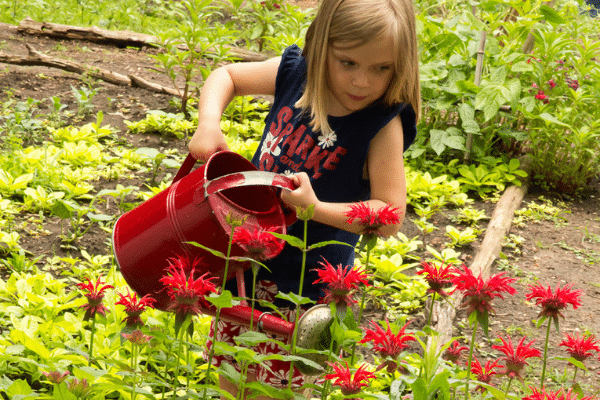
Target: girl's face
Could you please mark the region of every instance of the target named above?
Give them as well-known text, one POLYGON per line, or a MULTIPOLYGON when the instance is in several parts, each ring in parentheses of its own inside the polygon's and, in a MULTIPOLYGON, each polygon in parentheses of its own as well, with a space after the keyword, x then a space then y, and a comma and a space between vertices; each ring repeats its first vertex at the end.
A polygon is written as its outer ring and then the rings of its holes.
POLYGON ((387 89, 394 73, 394 47, 391 37, 385 37, 373 40, 359 46, 352 47, 353 43, 336 44, 329 46, 327 61, 327 77, 329 94, 327 114, 334 116, 344 116, 356 111, 363 109, 383 96, 387 89))

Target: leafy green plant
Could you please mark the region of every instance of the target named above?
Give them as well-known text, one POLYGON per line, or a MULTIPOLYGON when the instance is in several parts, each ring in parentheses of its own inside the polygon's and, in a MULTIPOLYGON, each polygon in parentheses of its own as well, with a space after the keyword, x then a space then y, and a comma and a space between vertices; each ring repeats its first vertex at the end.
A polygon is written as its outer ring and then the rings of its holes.
POLYGON ((489 219, 484 210, 478 210, 471 207, 464 207, 459 209, 456 214, 450 217, 453 222, 464 223, 469 224, 467 225, 475 226, 481 221, 489 219))
POLYGON ((446 228, 446 236, 450 238, 451 242, 446 245, 451 248, 464 246, 465 245, 474 242, 477 238, 480 231, 476 230, 471 227, 469 227, 461 231, 456 228, 452 226, 448 225, 446 228))
POLYGON ((156 183, 156 179, 161 170, 165 167, 168 168, 179 168, 180 164, 179 162, 171 158, 168 158, 166 154, 161 153, 157 150, 153 148, 147 148, 143 147, 136 150, 139 154, 143 154, 151 160, 151 170, 152 176, 150 181, 150 185, 154 186, 156 183))
POLYGON ((230 58, 224 45, 233 34, 222 29, 217 33, 215 27, 210 23, 212 15, 216 13, 211 0, 185 0, 180 3, 178 25, 173 29, 158 33, 159 40, 158 45, 163 51, 152 56, 156 61, 157 65, 164 70, 181 98, 181 112, 185 115, 186 119, 190 119, 190 114, 188 108, 188 102, 198 89, 199 83, 193 79, 200 74, 205 79, 215 65, 230 58), (182 90, 177 83, 178 78, 183 78, 184 83, 182 90), (212 64, 200 62, 205 59, 212 59, 212 64))
POLYGON ((158 110, 148 111, 146 118, 138 121, 124 121, 131 133, 142 134, 156 133, 162 136, 169 137, 175 137, 179 139, 182 139, 193 133, 196 127, 196 122, 186 120, 184 114, 176 114, 168 113, 158 110))
POLYGON ((81 116, 85 116, 92 113, 94 107, 93 103, 93 99, 98 92, 99 89, 95 88, 94 89, 83 86, 77 89, 71 85, 72 92, 74 97, 77 104, 77 115, 81 116))

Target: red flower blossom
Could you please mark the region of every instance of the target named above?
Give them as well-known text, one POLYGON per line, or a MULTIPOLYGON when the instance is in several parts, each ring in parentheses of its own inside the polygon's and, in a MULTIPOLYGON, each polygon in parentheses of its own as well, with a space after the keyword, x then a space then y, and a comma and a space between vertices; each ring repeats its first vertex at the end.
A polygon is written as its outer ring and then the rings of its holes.
POLYGON ((467 346, 461 346, 459 342, 455 340, 446 351, 443 358, 457 365, 462 353, 462 352, 469 349, 467 346))
POLYGON ((440 296, 446 298, 449 294, 444 289, 452 286, 452 279, 454 276, 454 269, 451 264, 444 266, 444 263, 439 267, 432 263, 431 264, 422 261, 421 266, 424 268, 416 273, 419 275, 423 275, 429 286, 427 293, 436 293, 440 296))
POLYGON ((535 96, 536 99, 541 100, 545 103, 545 104, 549 102, 548 97, 544 92, 543 90, 539 90, 537 94, 535 96))
POLYGON ((572 336, 565 332, 566 339, 559 343, 559 346, 563 346, 567 347, 566 351, 575 359, 581 362, 585 361, 588 358, 593 355, 591 352, 592 351, 600 352, 599 341, 595 340, 595 336, 593 334, 589 335, 580 336, 579 332, 577 332, 576 336, 572 336))
POLYGON ((149 342, 152 338, 152 336, 146 335, 140 330, 136 328, 133 332, 129 333, 122 333, 122 336, 126 339, 132 342, 132 344, 141 345, 149 342))
POLYGON ((364 364, 357 369, 353 375, 348 366, 347 361, 345 367, 337 364, 328 363, 335 371, 335 373, 325 375, 325 379, 335 380, 332 384, 341 387, 342 394, 346 396, 356 394, 360 392, 362 387, 368 386, 368 380, 375 378, 374 374, 365 370, 366 364, 364 364))
POLYGON ((196 267, 200 264, 200 260, 196 259, 192 261, 187 257, 179 256, 180 257, 170 259, 170 264, 166 275, 159 280, 166 286, 169 295, 174 303, 168 308, 175 310, 177 322, 182 323, 188 315, 194 316, 199 314, 201 305, 209 306, 208 302, 205 298, 208 294, 217 292, 217 287, 210 281, 216 277, 205 278, 208 274, 207 272, 195 280, 194 277, 196 271, 196 267))
POLYGON ((373 349, 377 352, 381 358, 385 358, 389 357, 393 359, 385 362, 376 369, 379 370, 386 366, 388 371, 391 373, 398 368, 395 360, 403 350, 409 347, 405 342, 416 340, 414 336, 409 334, 405 334, 405 329, 411 322, 406 323, 399 331, 397 334, 393 334, 389 323, 386 319, 387 330, 383 330, 379 324, 372 322, 373 329, 366 329, 365 337, 359 343, 365 343, 373 341, 373 349))
POLYGON ((87 293, 84 294, 88 301, 88 303, 80 306, 86 310, 84 317, 85 321, 91 319, 98 313, 105 315, 107 308, 102 303, 104 296, 104 292, 108 289, 112 289, 113 285, 104 285, 105 281, 103 283, 100 276, 94 284, 89 278, 86 278, 88 283, 78 283, 77 286, 80 290, 87 290, 87 293))
POLYGON ((551 89, 553 89, 556 85, 556 83, 554 82, 555 81, 551 79, 547 82, 551 89))
POLYGON ((566 77, 565 80, 567 84, 571 89, 576 91, 579 87, 579 83, 578 80, 566 77))
POLYGON ((359 286, 360 282, 369 287, 368 276, 364 270, 360 270, 350 265, 343 267, 340 263, 335 269, 326 259, 325 262, 318 262, 324 267, 321 269, 316 269, 320 279, 315 280, 313 284, 321 282, 327 284, 327 289, 325 289, 325 295, 322 300, 326 303, 333 302, 337 304, 343 303, 350 305, 357 302, 352 299, 352 295, 359 286))
POLYGON ((71 373, 68 370, 62 373, 58 371, 45 372, 45 371, 42 372, 51 383, 55 384, 59 384, 65 381, 68 376, 71 373))
POLYGON ((529 285, 530 292, 526 296, 526 300, 536 299, 536 305, 543 307, 542 310, 538 316, 543 316, 549 318, 553 318, 556 324, 558 321, 558 316, 564 317, 561 312, 564 309, 570 304, 576 309, 581 305, 580 299, 579 298, 582 293, 581 290, 571 290, 574 284, 568 284, 561 288, 558 284, 555 292, 553 294, 549 285, 547 289, 539 283, 535 285, 529 285))
MULTIPOLYGON (((531 396, 523 397, 523 400, 578 400, 578 398, 578 393, 574 392, 570 389, 566 392, 562 388, 554 392, 546 391, 545 387, 540 390, 535 387, 529 387, 532 392, 531 396)), ((593 400, 596 398, 593 396, 586 396, 579 399, 580 400, 593 400)))
POLYGON ((281 252, 285 244, 283 240, 277 238, 268 232, 276 231, 276 227, 266 229, 256 226, 251 229, 247 229, 243 227, 236 228, 233 235, 233 242, 243 248, 247 253, 248 257, 258 260, 267 260, 274 257, 281 252))
POLYGON ((537 349, 531 347, 535 340, 530 341, 529 343, 525 343, 526 337, 523 337, 515 349, 511 339, 508 335, 506 342, 502 337, 498 336, 503 344, 501 345, 493 345, 492 348, 502 352, 506 355, 498 360, 504 360, 505 364, 505 370, 501 373, 508 376, 511 378, 516 378, 522 380, 521 373, 525 365, 529 365, 526 360, 529 358, 541 356, 541 352, 537 349))
POLYGON ((510 284, 516 282, 515 278, 504 277, 504 272, 491 276, 486 281, 482 277, 480 273, 476 278, 470 269, 463 264, 462 269, 458 268, 454 269, 455 275, 452 279, 452 283, 457 286, 452 293, 458 290, 463 292, 465 300, 462 306, 469 307, 467 312, 469 315, 474 311, 486 315, 490 312, 495 312, 490 302, 496 297, 504 299, 503 293, 513 294, 517 292, 510 284))
MULTIPOLYGON (((499 373, 498 371, 494 371, 495 368, 499 367, 498 360, 490 361, 492 360, 487 360, 484 366, 482 366, 477 358, 473 357, 471 365, 471 372, 476 375, 479 382, 485 383, 491 385, 491 380, 493 376, 499 373)), ((484 392, 486 388, 479 386, 474 389, 479 391, 484 392)))
POLYGON ((347 223, 352 224, 356 219, 363 227, 361 234, 366 235, 374 235, 379 236, 379 229, 383 226, 400 223, 400 213, 398 208, 392 208, 390 204, 383 206, 376 211, 367 204, 362 202, 358 202, 350 206, 350 210, 345 213, 348 218, 347 223))
POLYGON ((126 323, 126 327, 135 329, 143 326, 143 322, 140 317, 141 313, 145 311, 146 307, 152 308, 156 300, 148 294, 139 299, 137 297, 136 293, 131 294, 127 288, 127 294, 118 293, 121 299, 114 304, 124 305, 127 317, 122 321, 126 323))

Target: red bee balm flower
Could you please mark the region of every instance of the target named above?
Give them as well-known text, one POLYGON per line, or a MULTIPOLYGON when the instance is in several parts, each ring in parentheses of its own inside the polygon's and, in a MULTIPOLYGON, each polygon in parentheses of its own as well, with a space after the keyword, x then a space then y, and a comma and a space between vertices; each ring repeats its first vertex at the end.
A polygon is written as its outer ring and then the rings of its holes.
POLYGON ((362 387, 368 386, 368 380, 375 378, 374 374, 365 370, 366 365, 364 364, 356 370, 353 377, 346 361, 346 366, 344 367, 338 364, 328 363, 335 371, 335 373, 325 375, 325 379, 335 379, 333 384, 341 387, 342 394, 346 396, 360 393, 362 387))
POLYGON ((454 276, 452 264, 449 264, 445 266, 442 264, 439 268, 434 264, 430 264, 422 261, 421 266, 424 268, 416 273, 419 275, 425 275, 424 278, 427 282, 429 286, 428 293, 436 293, 440 296, 446 298, 449 294, 444 289, 452 286, 452 279, 454 276))
POLYGON ((451 345, 446 351, 443 358, 453 363, 458 364, 462 352, 470 349, 466 346, 460 346, 460 343, 457 340, 453 341, 451 345))
POLYGON ((147 335, 143 334, 143 332, 138 329, 137 329, 130 333, 122 333, 123 337, 131 342, 136 345, 142 345, 148 343, 152 338, 152 336, 147 335))
POLYGON ((515 282, 516 278, 510 278, 504 277, 505 272, 491 276, 485 281, 481 276, 475 277, 470 269, 463 264, 462 269, 457 268, 453 269, 456 275, 452 278, 452 283, 457 286, 452 293, 458 290, 462 291, 465 297, 465 301, 462 306, 469 307, 467 313, 470 314, 474 311, 485 314, 489 312, 495 312, 490 302, 496 297, 504 299, 503 293, 513 294, 517 292, 510 284, 515 282))
POLYGON ((180 256, 174 259, 171 259, 167 274, 159 280, 167 287, 169 295, 174 302, 169 308, 175 310, 177 320, 183 322, 188 314, 194 316, 200 313, 200 305, 210 306, 204 297, 211 293, 216 293, 218 288, 210 281, 216 277, 204 279, 208 274, 207 272, 197 279, 194 279, 195 269, 197 265, 201 262, 197 259, 192 262, 186 257, 180 256))
POLYGON ((566 351, 575 359, 581 362, 585 361, 588 358, 593 355, 591 352, 592 350, 597 352, 600 351, 600 347, 598 345, 599 341, 595 340, 595 335, 588 335, 580 336, 579 332, 577 332, 576 336, 570 336, 567 332, 565 335, 567 339, 564 340, 558 345, 567 347, 566 351))
POLYGON ((70 373, 70 371, 66 371, 62 373, 58 371, 54 371, 48 372, 42 371, 42 372, 51 383, 56 384, 60 384, 65 381, 68 376, 70 373))
POLYGON ((313 284, 322 282, 328 285, 323 300, 326 304, 333 302, 337 304, 343 303, 350 305, 357 302, 352 299, 353 293, 360 283, 369 286, 368 277, 364 270, 359 270, 354 267, 349 265, 343 268, 341 264, 334 268, 328 261, 318 263, 324 267, 321 269, 316 269, 320 279, 315 280, 313 284))
POLYGON ((593 396, 586 396, 579 399, 578 393, 574 392, 570 389, 566 392, 562 388, 554 392, 546 391, 544 387, 540 390, 535 387, 529 387, 532 391, 532 395, 523 398, 523 400, 587 400, 592 400, 597 399, 593 396))
MULTIPOLYGON (((373 341, 373 349, 379 353, 380 357, 385 358, 389 357, 395 360, 403 350, 409 347, 405 342, 416 340, 414 336, 409 334, 405 334, 405 329, 411 322, 406 323, 399 331, 397 334, 393 334, 389 323, 386 319, 387 330, 383 330, 379 324, 372 322, 373 329, 366 329, 365 337, 359 342, 362 343, 373 341)), ((388 360, 377 368, 377 370, 387 367, 388 372, 392 373, 397 367, 397 363, 394 361, 388 360)))
POLYGON ((367 203, 360 202, 350 206, 351 210, 345 213, 348 218, 347 223, 352 224, 355 220, 359 220, 358 223, 364 226, 360 234, 367 235, 378 235, 379 228, 383 226, 400 223, 400 217, 401 213, 398 208, 392 208, 390 204, 382 207, 375 211, 367 203))
POLYGON ((502 346, 498 345, 494 345, 491 347, 504 353, 506 356, 499 359, 505 361, 505 369, 502 373, 512 378, 516 378, 522 381, 521 372, 525 365, 529 365, 526 360, 529 358, 541 356, 541 352, 537 349, 531 347, 535 340, 525 344, 526 337, 523 337, 515 349, 509 335, 506 342, 502 337, 498 336, 502 342, 502 346))
MULTIPOLYGON (((477 358, 474 356, 471 365, 471 372, 477 376, 478 381, 487 384, 491 384, 491 380, 493 376, 499 373, 498 371, 494 371, 495 368, 499 367, 497 359, 492 362, 489 360, 486 361, 485 366, 482 366, 477 358)), ((483 393, 485 390, 482 386, 478 386, 475 390, 479 390, 483 393)))
POLYGON ((568 284, 561 288, 557 285, 556 291, 553 294, 549 285, 547 288, 540 284, 535 285, 529 285, 530 293, 526 295, 526 299, 529 300, 536 299, 536 305, 541 306, 542 310, 539 315, 544 317, 553 318, 556 324, 558 321, 558 316, 564 317, 560 312, 570 304, 576 309, 581 305, 579 298, 582 293, 580 290, 571 290, 574 284, 568 284))
POLYGON ((81 306, 81 308, 87 309, 84 318, 86 320, 91 319, 98 313, 105 315, 107 308, 102 303, 104 296, 104 292, 108 289, 112 289, 113 285, 104 285, 105 281, 103 283, 100 276, 94 284, 89 278, 87 278, 87 283, 78 283, 77 286, 80 290, 86 290, 89 292, 84 294, 88 301, 88 303, 81 306))
POLYGON ((549 102, 548 97, 544 92, 543 90, 539 90, 537 94, 535 96, 536 99, 541 100, 545 103, 545 104, 549 102))
POLYGON ((118 293, 121 299, 114 304, 124 305, 127 316, 123 321, 126 322, 126 326, 134 329, 143 326, 143 322, 140 317, 141 313, 145 311, 146 307, 152 308, 156 300, 148 294, 139 299, 137 297, 136 293, 131 294, 127 288, 127 294, 125 295, 118 293))
POLYGON ((247 256, 259 260, 266 260, 274 257, 281 252, 284 246, 285 242, 277 238, 268 232, 276 231, 276 227, 265 229, 257 226, 250 230, 243 227, 239 227, 235 229, 233 237, 233 242, 241 247, 247 252, 247 256))

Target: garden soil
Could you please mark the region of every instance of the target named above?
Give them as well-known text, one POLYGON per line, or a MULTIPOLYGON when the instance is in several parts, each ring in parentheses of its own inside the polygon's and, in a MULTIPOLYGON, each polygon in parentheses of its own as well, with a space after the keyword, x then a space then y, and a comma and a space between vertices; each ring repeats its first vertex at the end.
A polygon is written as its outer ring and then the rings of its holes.
MULTIPOLYGON (((582 291, 582 305, 575 310, 569 305, 560 321, 560 333, 552 328, 549 348, 550 366, 547 376, 560 381, 572 378, 574 369, 566 368, 567 362, 554 357, 569 357, 560 344, 565 334, 594 333, 600 340, 600 184, 597 179, 590 186, 583 197, 575 200, 537 191, 533 188, 526 194, 521 209, 533 202, 543 204, 544 197, 555 205, 565 201, 552 219, 527 221, 523 226, 512 226, 509 232, 523 242, 516 250, 506 246, 502 250, 509 262, 503 271, 518 279, 517 294, 494 302, 496 313, 490 320, 490 339, 478 334, 476 346, 479 359, 496 358, 501 354, 491 348, 495 336, 510 334, 516 343, 525 335, 539 350, 543 349, 546 327, 535 328, 539 307, 525 299, 529 285, 537 282, 555 289, 557 285, 574 284, 573 289, 582 291)), ((87 64, 125 74, 133 74, 166 86, 170 85, 168 79, 156 69, 150 56, 155 50, 148 48, 123 48, 78 40, 58 40, 19 34, 13 29, 2 27, 0 31, 0 51, 9 55, 27 55, 26 43, 45 55, 87 64)), ((185 140, 167 139, 154 135, 130 134, 123 122, 143 119, 147 110, 177 111, 170 105, 172 96, 133 87, 118 86, 96 80, 93 85, 100 90, 93 100, 94 114, 101 109, 104 113, 104 123, 116 129, 122 142, 133 147, 154 147, 161 151, 174 149, 183 156, 187 153, 185 140)), ((56 69, 2 64, 0 68, 0 101, 4 102, 10 98, 20 101, 30 98, 43 100, 40 106, 50 112, 49 97, 56 96, 75 113, 76 107, 72 87, 78 88, 84 85, 83 76, 56 69)), ((41 256, 40 266, 46 257, 81 257, 79 250, 63 248, 59 236, 64 228, 56 217, 45 217, 41 233, 35 221, 39 216, 22 214, 17 222, 23 247, 36 256, 41 256)), ((77 244, 91 255, 110 253, 110 234, 94 225, 77 244)), ((459 226, 450 219, 455 211, 449 210, 436 214, 431 221, 439 228, 424 238, 425 243, 440 251, 448 241, 445 232, 445 225, 459 226)), ((589 372, 577 374, 577 380, 582 386, 591 385, 600 389, 600 361, 596 354, 586 362, 589 372)), ((471 335, 464 311, 458 311, 452 335, 463 337, 464 344, 471 335)), ((420 237, 420 233, 411 220, 416 218, 409 208, 402 231, 409 238, 420 237)), ((100 183, 97 189, 114 187, 118 184, 140 187, 146 182, 140 179, 131 181, 122 178, 116 181, 100 183)), ((459 249, 466 265, 472 261, 480 246, 480 241, 459 249)), ((485 211, 488 217, 492 215, 495 203, 491 201, 475 201, 474 207, 485 211)), ((369 309, 367 319, 380 319, 386 316, 381 309, 369 309)), ((423 311, 411 316, 415 326, 423 326, 423 311)), ((114 203, 103 205, 107 214, 118 212, 114 203)), ((72 123, 78 126, 95 120, 95 116, 72 123)), ((491 273, 498 273, 498 265, 494 265, 491 273)), ((174 175, 175 170, 166 170, 160 178, 166 173, 174 175)), ((481 222, 478 228, 485 229, 487 222, 481 222)), ((540 372, 538 360, 532 363, 540 372)), ((425 258, 430 256, 423 250, 420 254, 425 258)))

